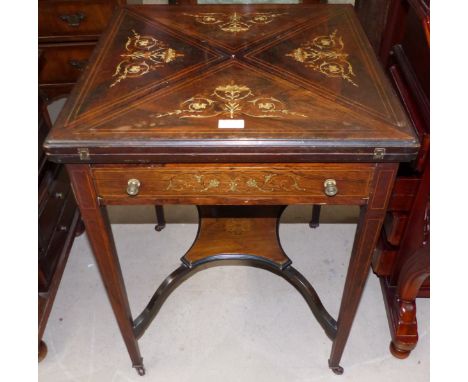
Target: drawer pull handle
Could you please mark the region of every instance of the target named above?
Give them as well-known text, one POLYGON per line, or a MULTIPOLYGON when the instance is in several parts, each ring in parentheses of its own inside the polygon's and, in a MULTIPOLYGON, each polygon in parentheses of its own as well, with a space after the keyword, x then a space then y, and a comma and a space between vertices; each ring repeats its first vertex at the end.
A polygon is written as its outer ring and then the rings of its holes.
POLYGON ((78 71, 83 71, 85 68, 88 62, 87 60, 69 60, 69 65, 70 65, 75 69, 80 70, 78 71))
POLYGON ((85 19, 85 14, 81 12, 79 12, 72 14, 60 15, 59 18, 65 22, 67 22, 69 26, 74 27, 78 27, 81 23, 81 21, 85 19))
POLYGON ((138 194, 140 185, 140 181, 137 179, 132 179, 128 180, 127 190, 127 194, 131 196, 134 196, 138 194))
POLYGON ((326 179, 324 183, 324 192, 327 196, 331 196, 330 197, 335 195, 338 193, 338 189, 336 184, 336 180, 332 179, 326 179))

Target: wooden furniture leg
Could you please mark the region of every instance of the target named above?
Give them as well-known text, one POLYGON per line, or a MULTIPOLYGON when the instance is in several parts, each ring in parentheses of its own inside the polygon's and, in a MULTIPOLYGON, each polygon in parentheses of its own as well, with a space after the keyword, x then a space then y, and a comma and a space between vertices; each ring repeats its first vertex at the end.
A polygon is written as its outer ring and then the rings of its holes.
POLYGON ((321 211, 321 205, 313 205, 312 209, 312 213, 311 220, 309 224, 309 227, 312 228, 317 228, 319 227, 319 223, 321 211))
POLYGON ((373 251, 382 225, 398 166, 397 164, 378 164, 374 178, 368 204, 362 207, 346 278, 337 324, 337 331, 336 336, 333 342, 329 363, 329 367, 337 374, 343 374, 343 368, 339 365, 362 294, 369 272, 373 251))
POLYGON ((145 371, 136 336, 133 331, 133 322, 128 299, 112 234, 105 207, 101 207, 94 187, 89 165, 69 164, 67 166, 76 200, 81 212, 82 219, 85 225, 89 241, 91 246, 109 299, 133 365, 139 375, 144 375, 145 371))
MULTIPOLYGON (((388 319, 392 336, 392 340, 390 344, 390 352, 396 357, 402 359, 407 358, 418 342, 418 332, 416 316, 416 303, 415 301, 421 286, 430 273, 430 263, 429 258, 430 247, 428 243, 427 245, 421 247, 409 257, 401 269, 398 281, 396 293, 384 293, 387 309, 388 319)), ((381 278, 382 287, 384 292, 389 289, 384 288, 385 278, 381 278)))
POLYGON ((156 218, 156 222, 155 229, 158 233, 159 232, 164 228, 166 224, 163 206, 159 205, 156 205, 155 208, 156 218))

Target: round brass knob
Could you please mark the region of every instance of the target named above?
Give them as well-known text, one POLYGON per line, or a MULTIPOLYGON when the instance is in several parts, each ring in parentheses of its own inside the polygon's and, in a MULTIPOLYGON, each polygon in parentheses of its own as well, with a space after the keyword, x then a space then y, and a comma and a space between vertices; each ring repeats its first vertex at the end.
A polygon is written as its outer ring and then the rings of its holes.
POLYGON ((126 190, 128 195, 133 196, 137 195, 139 191, 140 183, 141 182, 137 179, 131 179, 129 180, 128 181, 127 190, 126 190))
POLYGON ((324 183, 324 193, 328 196, 333 196, 337 194, 338 193, 338 189, 336 184, 336 180, 332 179, 326 179, 324 183))

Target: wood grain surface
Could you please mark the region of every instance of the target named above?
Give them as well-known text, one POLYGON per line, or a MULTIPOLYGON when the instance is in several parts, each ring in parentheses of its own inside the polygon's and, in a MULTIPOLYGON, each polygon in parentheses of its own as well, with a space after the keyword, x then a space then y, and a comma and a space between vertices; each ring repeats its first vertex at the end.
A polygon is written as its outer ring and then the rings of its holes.
POLYGON ((227 156, 234 155, 237 161, 244 161, 248 155, 252 161, 273 161, 272 155, 280 155, 286 161, 373 161, 375 148, 385 149, 385 154, 379 161, 399 161, 413 159, 419 146, 417 139, 357 20, 352 7, 347 5, 269 5, 152 6, 128 6, 118 10, 94 53, 89 65, 66 105, 45 145, 50 158, 64 162, 80 161, 77 149, 88 148, 90 163, 120 161, 124 155, 127 161, 176 162, 198 153, 198 147, 203 147, 206 162, 225 161, 227 156), (244 120, 244 128, 219 128, 219 120, 244 120))

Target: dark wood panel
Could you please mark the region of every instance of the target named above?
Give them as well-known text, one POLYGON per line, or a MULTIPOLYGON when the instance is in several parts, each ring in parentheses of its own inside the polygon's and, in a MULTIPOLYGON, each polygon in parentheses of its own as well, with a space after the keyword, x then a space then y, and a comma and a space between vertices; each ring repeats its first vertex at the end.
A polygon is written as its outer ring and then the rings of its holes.
POLYGON ((229 164, 188 166, 184 165, 114 167, 110 166, 94 167, 92 171, 97 192, 103 203, 150 204, 161 200, 182 203, 213 204, 265 204, 280 200, 305 203, 312 200, 319 203, 342 204, 361 204, 367 199, 375 165, 371 164, 330 164, 326 165, 308 164, 300 164, 288 165, 279 163, 267 165, 251 164, 243 165, 229 164), (330 179, 336 182, 336 195, 327 196, 325 182, 330 179), (137 195, 128 195, 128 182, 132 179, 138 180, 137 195))
POLYGON ((81 40, 96 40, 106 27, 115 6, 116 1, 102 0, 84 1, 75 0, 71 1, 39 1, 39 40, 43 42, 50 41, 81 40))
POLYGON ((373 48, 377 53, 379 51, 387 17, 391 0, 355 0, 355 9, 359 19, 373 48))
POLYGON ((57 44, 46 44, 40 45, 43 55, 43 64, 39 74, 39 83, 42 85, 49 85, 75 83, 82 74, 86 67, 90 56, 96 44, 91 42, 89 43, 57 44))
POLYGON ((385 149, 382 161, 408 160, 414 157, 419 146, 416 137, 375 56, 366 43, 365 36, 351 6, 293 5, 250 5, 241 7, 242 30, 234 33, 229 16, 238 6, 203 6, 203 12, 217 12, 225 24, 213 23, 189 7, 151 6, 129 6, 116 14, 112 26, 101 41, 90 70, 83 77, 46 143, 50 158, 79 161, 78 149, 86 148, 94 162, 118 160, 113 149, 118 142, 118 155, 127 156, 125 160, 179 161, 177 154, 195 155, 202 146, 206 161, 216 161, 233 154, 244 158, 249 150, 265 157, 271 153, 284 155, 297 147, 301 153, 309 150, 315 159, 333 161, 334 154, 373 161, 375 148, 385 149), (337 62, 330 67, 324 62, 320 70, 309 62, 303 62, 309 49, 329 49, 337 54, 337 62), (242 119, 246 123, 243 129, 218 128, 219 119, 242 119), (223 40, 216 39, 215 35, 224 35, 223 40))

